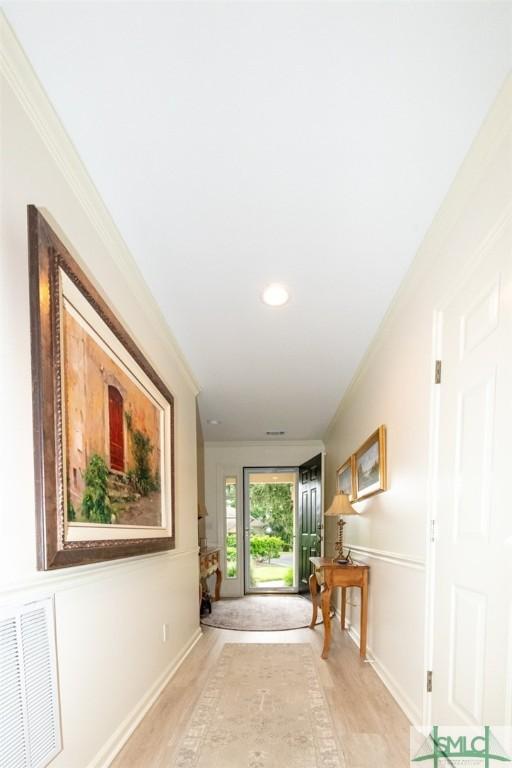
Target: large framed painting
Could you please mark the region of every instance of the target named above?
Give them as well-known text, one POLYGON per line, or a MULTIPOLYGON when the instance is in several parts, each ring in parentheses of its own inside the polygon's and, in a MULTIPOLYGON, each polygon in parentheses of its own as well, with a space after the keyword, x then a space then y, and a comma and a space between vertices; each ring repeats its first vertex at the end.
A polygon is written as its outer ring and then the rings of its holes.
POLYGON ((38 568, 45 570, 161 551, 174 548, 174 401, 171 393, 113 313, 100 291, 94 286, 36 207, 28 206, 30 294, 38 568))
POLYGON ((346 494, 351 502, 355 500, 356 487, 355 480, 355 455, 351 455, 338 469, 336 475, 336 490, 346 494))
POLYGON ((355 491, 357 501, 383 491, 387 489, 386 444, 386 433, 385 426, 381 425, 362 445, 355 454, 355 491))

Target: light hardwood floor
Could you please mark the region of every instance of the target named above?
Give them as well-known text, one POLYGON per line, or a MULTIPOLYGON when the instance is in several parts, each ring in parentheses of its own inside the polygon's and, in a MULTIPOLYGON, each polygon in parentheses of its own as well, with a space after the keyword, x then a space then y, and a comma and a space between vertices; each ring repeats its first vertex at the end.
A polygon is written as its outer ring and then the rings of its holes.
MULTIPOLYGON (((202 637, 112 764, 111 768, 173 768, 173 755, 190 714, 225 643, 310 643, 313 647, 320 678, 335 725, 341 754, 345 757, 346 768, 405 768, 409 767, 409 722, 369 664, 360 661, 358 650, 346 632, 342 634, 337 622, 333 620, 333 634, 330 654, 327 662, 320 659, 323 634, 323 628, 273 632, 240 632, 203 627, 204 633, 202 637)), ((290 696, 301 695, 296 691, 290 691, 290 696)))

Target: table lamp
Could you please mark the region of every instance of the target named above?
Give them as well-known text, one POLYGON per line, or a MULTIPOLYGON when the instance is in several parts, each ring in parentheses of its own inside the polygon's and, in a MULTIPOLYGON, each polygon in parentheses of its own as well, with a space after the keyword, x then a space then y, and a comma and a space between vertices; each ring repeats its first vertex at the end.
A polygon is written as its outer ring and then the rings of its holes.
POLYGON ((205 504, 201 502, 198 502, 198 519, 202 519, 208 515, 207 509, 205 504))
POLYGON ((341 491, 337 491, 329 508, 326 510, 325 515, 338 517, 338 538, 335 547, 336 556, 334 560, 339 563, 346 563, 351 562, 350 553, 345 557, 343 553, 343 528, 346 524, 342 517, 348 515, 357 514, 356 510, 351 505, 348 499, 348 495, 341 491))

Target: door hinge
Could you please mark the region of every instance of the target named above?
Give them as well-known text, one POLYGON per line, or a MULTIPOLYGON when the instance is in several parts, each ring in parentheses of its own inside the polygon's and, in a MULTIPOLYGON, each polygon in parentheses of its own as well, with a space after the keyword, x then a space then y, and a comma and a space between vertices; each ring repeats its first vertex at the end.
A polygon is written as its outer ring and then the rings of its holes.
POLYGON ((439 384, 441 383, 442 361, 440 360, 436 360, 435 363, 435 384, 439 384))
POLYGON ((430 540, 433 544, 436 540, 436 521, 435 519, 431 519, 430 530, 430 540))
POLYGON ((427 671, 427 691, 428 693, 432 692, 432 675, 433 675, 432 671, 427 671))

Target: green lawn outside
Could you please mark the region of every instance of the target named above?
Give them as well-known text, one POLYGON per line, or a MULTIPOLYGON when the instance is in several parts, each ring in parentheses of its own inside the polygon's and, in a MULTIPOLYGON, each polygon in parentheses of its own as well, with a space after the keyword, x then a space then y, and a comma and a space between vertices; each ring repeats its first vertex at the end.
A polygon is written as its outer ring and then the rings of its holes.
POLYGON ((281 581, 283 587, 291 587, 293 583, 293 568, 272 564, 258 563, 251 559, 251 586, 263 585, 268 582, 276 582, 281 581))
POLYGON ((251 569, 252 581, 256 583, 279 580, 284 578, 287 569, 281 566, 271 565, 253 565, 251 569))

